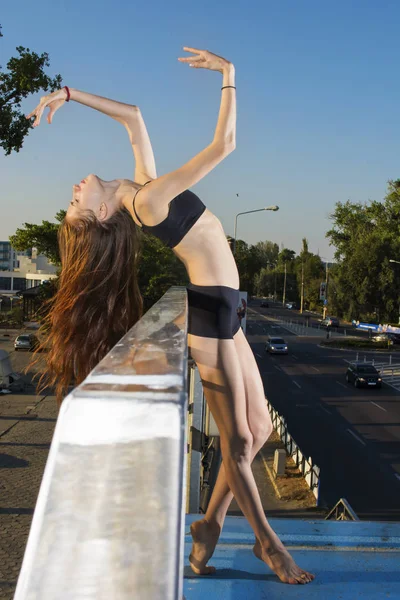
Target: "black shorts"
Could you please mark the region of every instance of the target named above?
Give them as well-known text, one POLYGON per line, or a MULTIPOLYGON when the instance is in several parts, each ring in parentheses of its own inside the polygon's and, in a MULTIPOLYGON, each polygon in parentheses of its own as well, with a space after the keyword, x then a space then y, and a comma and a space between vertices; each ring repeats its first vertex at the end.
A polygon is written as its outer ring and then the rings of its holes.
POLYGON ((187 288, 189 312, 188 317, 188 333, 199 336, 220 339, 232 339, 240 327, 240 323, 237 313, 237 309, 239 305, 239 290, 225 286, 202 286, 190 284, 187 288))

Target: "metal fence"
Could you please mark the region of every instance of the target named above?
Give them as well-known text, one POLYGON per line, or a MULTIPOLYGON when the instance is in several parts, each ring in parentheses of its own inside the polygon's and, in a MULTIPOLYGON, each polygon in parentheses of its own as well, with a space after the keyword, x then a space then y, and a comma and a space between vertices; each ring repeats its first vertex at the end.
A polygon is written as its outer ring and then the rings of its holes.
POLYGON ((317 500, 317 506, 319 501, 319 491, 320 469, 313 461, 311 457, 306 457, 301 450, 289 432, 287 426, 285 419, 281 416, 267 400, 267 404, 274 429, 275 429, 283 442, 288 453, 293 459, 297 467, 301 472, 310 489, 313 493, 317 500))

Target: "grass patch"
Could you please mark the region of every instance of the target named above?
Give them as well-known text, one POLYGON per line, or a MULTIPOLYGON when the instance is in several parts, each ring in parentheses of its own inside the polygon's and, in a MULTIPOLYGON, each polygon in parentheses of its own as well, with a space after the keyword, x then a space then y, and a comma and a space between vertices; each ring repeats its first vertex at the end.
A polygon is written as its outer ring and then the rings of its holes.
POLYGON ((347 338, 339 339, 336 338, 322 341, 320 345, 325 346, 336 348, 342 348, 361 349, 375 351, 389 351, 393 352, 395 349, 393 345, 389 346, 386 342, 373 342, 369 340, 358 339, 352 338, 347 338))

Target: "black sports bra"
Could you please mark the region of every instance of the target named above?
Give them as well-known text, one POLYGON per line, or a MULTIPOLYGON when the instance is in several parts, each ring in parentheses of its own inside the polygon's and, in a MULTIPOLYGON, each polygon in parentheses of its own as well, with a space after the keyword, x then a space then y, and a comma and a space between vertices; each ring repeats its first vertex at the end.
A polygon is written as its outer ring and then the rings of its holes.
POLYGON ((142 225, 143 231, 151 234, 157 237, 168 246, 172 248, 178 245, 200 217, 206 209, 206 207, 197 195, 189 190, 184 191, 172 200, 169 204, 169 211, 167 217, 159 224, 152 226, 148 226, 142 223, 138 216, 134 205, 137 193, 143 188, 140 188, 136 193, 133 199, 133 209, 137 218, 142 225))

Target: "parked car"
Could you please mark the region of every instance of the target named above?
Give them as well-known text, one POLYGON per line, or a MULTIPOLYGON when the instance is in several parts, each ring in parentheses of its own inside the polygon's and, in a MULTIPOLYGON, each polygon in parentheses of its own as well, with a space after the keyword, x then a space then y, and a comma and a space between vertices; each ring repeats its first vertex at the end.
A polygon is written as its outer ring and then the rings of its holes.
POLYGON ((274 354, 288 354, 288 346, 286 342, 283 338, 275 337, 269 337, 266 343, 265 348, 267 352, 274 354))
POLYGON ((39 346, 39 341, 37 337, 33 334, 21 334, 15 339, 14 343, 14 347, 15 351, 23 349, 30 351, 34 350, 39 346))
POLYGON ((389 345, 393 345, 394 341, 392 337, 393 334, 391 334, 386 332, 382 332, 375 335, 371 338, 373 342, 384 342, 388 344, 389 345))
POLYGON ((269 303, 265 301, 262 301, 260 305, 261 307, 265 308, 269 308, 269 303))
POLYGON ((392 339, 393 344, 400 344, 400 334, 393 333, 391 332, 387 332, 390 337, 391 341, 392 339))
POLYGON ((289 309, 296 309, 296 304, 294 302, 290 302, 286 304, 286 308, 289 309))
POLYGON ((346 372, 346 381, 349 383, 353 383, 356 388, 361 387, 374 387, 380 389, 382 385, 382 379, 380 374, 374 366, 369 364, 363 363, 351 363, 346 372))
POLYGON ((340 325, 339 319, 336 317, 327 316, 326 318, 321 320, 320 322, 322 326, 329 327, 339 327, 340 325))

